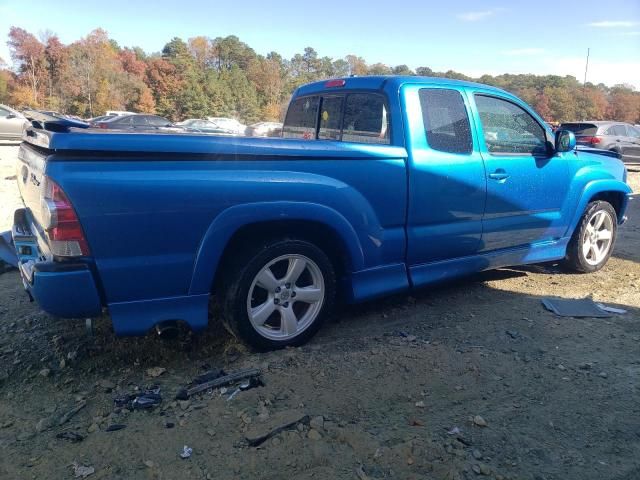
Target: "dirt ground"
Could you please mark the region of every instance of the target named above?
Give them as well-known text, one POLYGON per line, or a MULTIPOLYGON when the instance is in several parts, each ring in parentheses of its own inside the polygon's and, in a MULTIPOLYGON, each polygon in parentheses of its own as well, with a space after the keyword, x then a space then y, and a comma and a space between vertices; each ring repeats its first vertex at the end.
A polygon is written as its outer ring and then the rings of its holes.
MULTIPOLYGON (((0 479, 74 479, 74 465, 94 468, 89 479, 467 479, 476 478, 546 480, 640 479, 640 199, 630 201, 629 221, 620 231, 614 255, 604 270, 592 275, 566 274, 553 265, 505 269, 484 273, 450 284, 341 310, 307 346, 264 354, 248 352, 215 323, 202 335, 163 341, 152 334, 143 338, 115 338, 107 318, 98 319, 94 337, 86 336, 83 321, 53 320, 28 301, 15 270, 0 275, 0 479), (260 367, 265 385, 229 396, 215 390, 182 402, 173 400, 178 389, 208 368, 238 369, 260 367), (629 312, 604 319, 560 318, 543 309, 540 299, 549 295, 570 298, 590 297, 629 312), (162 405, 148 411, 115 408, 114 396, 155 384, 161 388, 162 405), (255 447, 247 446, 246 437, 286 421, 302 420, 255 447), (56 437, 63 432, 80 434, 82 441, 56 437), (190 458, 179 458, 185 444, 194 450, 190 458), (80 410, 70 418, 64 415, 76 407, 80 410), (112 425, 126 426, 109 432, 112 425)), ((13 150, 0 147, 0 186, 8 193, 13 188, 4 181, 13 150)), ((1 205, 3 219, 10 201, 4 196, 1 205)), ((640 172, 630 178, 636 189, 640 186, 640 172)))

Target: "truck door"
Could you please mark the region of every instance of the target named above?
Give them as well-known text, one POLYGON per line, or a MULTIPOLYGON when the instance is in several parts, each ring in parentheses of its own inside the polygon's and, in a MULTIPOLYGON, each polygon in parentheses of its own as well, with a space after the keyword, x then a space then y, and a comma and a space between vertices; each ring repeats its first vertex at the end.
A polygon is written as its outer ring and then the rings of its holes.
POLYGON ((549 144, 553 138, 534 116, 511 98, 492 92, 475 92, 472 96, 475 101, 477 134, 487 174, 487 197, 483 225, 482 251, 525 246, 540 242, 555 240, 561 237, 567 229, 566 221, 561 215, 563 203, 569 188, 569 166, 565 154, 555 155, 549 144))
POLYGON ((482 225, 486 192, 486 182, 483 161, 474 136, 469 114, 470 109, 463 91, 453 86, 416 86, 404 86, 402 91, 407 125, 407 148, 409 152, 409 203, 407 225, 408 246, 407 261, 410 267, 413 283, 417 285, 431 281, 429 264, 472 255, 478 252, 481 247, 482 225))

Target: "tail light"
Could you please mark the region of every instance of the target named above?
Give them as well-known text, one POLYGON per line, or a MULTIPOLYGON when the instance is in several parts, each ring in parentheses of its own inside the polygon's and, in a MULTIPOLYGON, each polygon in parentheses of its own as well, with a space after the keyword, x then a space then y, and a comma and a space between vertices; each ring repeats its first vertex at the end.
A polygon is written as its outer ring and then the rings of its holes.
POLYGON ((104 123, 97 123, 96 125, 98 128, 105 129, 107 128, 107 125, 104 123))
POLYGON ((80 223, 74 208, 61 187, 49 178, 45 178, 44 192, 42 202, 42 214, 43 226, 47 234, 51 251, 54 256, 69 257, 88 256, 90 252, 80 223))
POLYGON ((595 136, 585 136, 580 138, 579 139, 580 143, 588 143, 592 145, 600 144, 601 140, 599 137, 595 136))

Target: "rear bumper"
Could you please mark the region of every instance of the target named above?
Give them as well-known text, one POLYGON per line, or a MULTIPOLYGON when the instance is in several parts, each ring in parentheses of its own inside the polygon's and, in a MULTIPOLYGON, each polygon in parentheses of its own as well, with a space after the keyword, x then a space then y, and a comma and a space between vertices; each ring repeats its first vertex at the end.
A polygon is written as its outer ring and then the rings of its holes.
POLYGON ((38 246, 37 238, 31 231, 28 220, 26 209, 18 209, 14 215, 14 224, 12 230, 12 235, 18 258, 18 265, 25 290, 39 305, 43 310, 55 316, 68 318, 91 317, 100 315, 102 308, 101 302, 93 275, 88 265, 84 263, 57 262, 44 260, 38 246))

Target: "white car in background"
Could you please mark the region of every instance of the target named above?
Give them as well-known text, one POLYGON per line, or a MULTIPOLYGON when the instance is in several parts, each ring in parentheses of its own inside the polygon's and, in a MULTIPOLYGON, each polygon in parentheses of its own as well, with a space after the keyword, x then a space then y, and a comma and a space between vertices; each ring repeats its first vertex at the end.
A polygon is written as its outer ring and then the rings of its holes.
POLYGON ((207 120, 214 123, 219 127, 226 130, 232 132, 237 135, 244 135, 247 127, 236 119, 221 117, 207 117, 207 120))
POLYGON ((263 137, 276 137, 281 136, 283 124, 278 122, 258 122, 247 127, 246 132, 246 136, 263 137))
POLYGON ((17 140, 21 139, 24 126, 27 119, 19 112, 7 106, 0 104, 0 140, 17 140))

